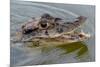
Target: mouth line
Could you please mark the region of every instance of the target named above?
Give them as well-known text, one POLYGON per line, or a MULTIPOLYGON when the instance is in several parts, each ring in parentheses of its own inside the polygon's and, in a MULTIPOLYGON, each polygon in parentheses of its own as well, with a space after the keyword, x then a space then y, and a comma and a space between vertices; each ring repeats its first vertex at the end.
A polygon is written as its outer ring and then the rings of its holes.
POLYGON ((32 37, 27 39, 27 40, 31 40, 40 39, 38 40, 47 39, 53 39, 66 40, 67 41, 68 40, 72 40, 72 41, 76 40, 79 41, 77 40, 81 41, 85 39, 86 39, 90 38, 90 34, 89 34, 82 32, 70 32, 72 33, 60 34, 56 33, 55 35, 46 35, 36 36, 32 36, 32 37))

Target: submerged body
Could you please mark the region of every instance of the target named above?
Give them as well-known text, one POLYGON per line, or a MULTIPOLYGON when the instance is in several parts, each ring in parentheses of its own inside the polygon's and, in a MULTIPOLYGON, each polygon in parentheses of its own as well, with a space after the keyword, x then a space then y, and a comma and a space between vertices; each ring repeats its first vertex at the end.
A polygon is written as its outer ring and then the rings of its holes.
POLYGON ((37 42, 41 43, 38 45, 42 44, 43 45, 47 44, 46 45, 50 43, 48 42, 53 43, 57 43, 55 44, 59 43, 59 44, 63 43, 67 42, 65 43, 70 43, 80 41, 82 41, 89 38, 91 36, 88 34, 83 33, 85 32, 79 32, 75 33, 75 30, 81 26, 86 20, 86 17, 82 16, 79 16, 79 17, 74 20, 76 21, 71 22, 67 21, 69 22, 63 20, 62 18, 54 17, 48 14, 43 14, 41 17, 37 18, 33 18, 29 20, 24 24, 22 26, 20 33, 21 37, 21 41, 26 42, 37 42))

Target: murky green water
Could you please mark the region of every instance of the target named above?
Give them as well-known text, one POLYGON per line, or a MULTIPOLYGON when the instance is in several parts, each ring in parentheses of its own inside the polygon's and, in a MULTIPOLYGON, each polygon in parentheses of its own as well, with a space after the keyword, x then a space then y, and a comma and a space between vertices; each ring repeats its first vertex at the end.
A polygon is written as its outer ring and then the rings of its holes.
POLYGON ((71 18, 74 18, 80 15, 86 16, 88 19, 85 24, 84 24, 82 28, 86 33, 90 33, 92 37, 90 39, 83 42, 78 42, 67 44, 63 44, 58 46, 50 47, 35 48, 33 47, 26 47, 22 46, 25 44, 21 43, 12 43, 11 41, 11 65, 36 65, 45 64, 66 63, 81 62, 94 61, 95 59, 95 37, 94 39, 95 31, 94 27, 95 21, 95 8, 94 6, 84 5, 72 5, 60 4, 44 3, 29 2, 17 1, 13 1, 11 0, 11 38, 12 40, 15 36, 15 32, 18 31, 18 30, 22 23, 26 21, 32 17, 38 17, 42 14, 44 13, 48 13, 54 16, 62 18, 67 20, 71 20, 71 18))

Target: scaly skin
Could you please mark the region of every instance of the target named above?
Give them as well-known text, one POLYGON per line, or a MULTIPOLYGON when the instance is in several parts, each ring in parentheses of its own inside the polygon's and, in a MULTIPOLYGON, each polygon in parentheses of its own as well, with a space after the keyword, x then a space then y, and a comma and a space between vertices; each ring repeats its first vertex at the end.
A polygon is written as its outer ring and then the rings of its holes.
POLYGON ((78 41, 82 41, 89 38, 91 36, 88 34, 83 33, 85 32, 79 32, 75 33, 74 31, 79 27, 86 21, 86 17, 82 16, 79 16, 78 19, 77 17, 75 21, 71 22, 63 21, 63 19, 51 16, 52 15, 47 14, 43 14, 41 17, 37 18, 33 18, 29 20, 24 24, 22 25, 20 35, 21 35, 21 39, 20 42, 41 42, 41 44, 46 44, 50 42, 51 43, 55 43, 55 44, 59 43, 59 44, 67 42, 68 43, 76 42, 78 41))

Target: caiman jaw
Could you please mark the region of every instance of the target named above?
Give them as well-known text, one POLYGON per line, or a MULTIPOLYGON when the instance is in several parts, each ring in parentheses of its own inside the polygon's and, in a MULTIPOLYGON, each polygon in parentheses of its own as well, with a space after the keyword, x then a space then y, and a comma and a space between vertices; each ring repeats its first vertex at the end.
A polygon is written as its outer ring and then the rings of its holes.
POLYGON ((91 35, 81 32, 77 33, 73 33, 61 35, 59 37, 59 35, 55 37, 49 37, 51 38, 47 37, 37 37, 34 39, 31 40, 34 41, 36 42, 37 41, 41 43, 38 45, 42 46, 45 45, 43 46, 52 46, 61 45, 65 43, 71 43, 76 42, 83 41, 91 37, 89 36, 91 35), (53 45, 51 45, 51 44, 52 44, 53 45))
POLYGON ((67 40, 72 41, 82 41, 86 39, 90 38, 90 34, 87 34, 83 32, 73 33, 75 32, 68 34, 67 34, 60 36, 67 40))

